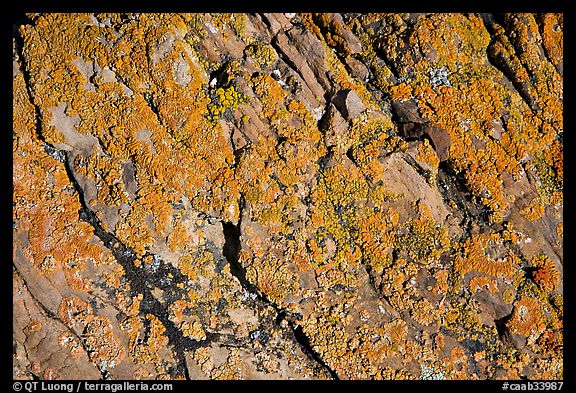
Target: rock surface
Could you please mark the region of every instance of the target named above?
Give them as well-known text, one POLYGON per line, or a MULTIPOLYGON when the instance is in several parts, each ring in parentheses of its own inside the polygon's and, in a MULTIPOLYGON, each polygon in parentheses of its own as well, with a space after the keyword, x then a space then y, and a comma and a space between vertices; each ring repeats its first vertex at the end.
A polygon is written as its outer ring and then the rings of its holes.
POLYGON ((13 377, 23 379, 563 379, 563 122, 563 17, 554 14, 31 14, 14 29, 13 101, 13 377))

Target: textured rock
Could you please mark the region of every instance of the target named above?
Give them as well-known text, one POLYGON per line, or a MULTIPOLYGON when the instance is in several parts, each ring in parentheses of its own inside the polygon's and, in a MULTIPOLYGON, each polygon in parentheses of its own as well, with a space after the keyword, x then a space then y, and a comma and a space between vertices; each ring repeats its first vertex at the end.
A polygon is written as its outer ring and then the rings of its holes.
POLYGON ((360 97, 358 95, 354 90, 349 90, 340 92, 334 97, 333 102, 336 107, 348 121, 355 118, 363 112, 366 108, 360 97))
POLYGON ((14 30, 13 59, 13 312, 13 377, 20 379, 521 379, 563 379, 563 67, 563 17, 553 14, 32 14, 14 30))

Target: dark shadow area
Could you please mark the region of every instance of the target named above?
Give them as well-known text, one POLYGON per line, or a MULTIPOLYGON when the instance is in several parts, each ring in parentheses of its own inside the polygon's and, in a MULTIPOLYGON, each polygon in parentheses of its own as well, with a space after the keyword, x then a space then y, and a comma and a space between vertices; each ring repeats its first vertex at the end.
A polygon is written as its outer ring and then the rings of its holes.
POLYGON ((320 356, 315 352, 311 346, 309 339, 303 331, 301 326, 290 323, 293 332, 296 340, 305 354, 311 358, 326 370, 328 371, 331 376, 333 380, 339 380, 338 374, 333 370, 329 367, 326 364, 320 356))
POLYGON ((223 230, 225 241, 223 248, 223 254, 230 265, 230 271, 240 282, 243 288, 251 291, 254 290, 253 286, 246 280, 246 272, 239 262, 239 255, 241 247, 240 240, 240 230, 239 225, 235 225, 230 222, 222 222, 223 230))

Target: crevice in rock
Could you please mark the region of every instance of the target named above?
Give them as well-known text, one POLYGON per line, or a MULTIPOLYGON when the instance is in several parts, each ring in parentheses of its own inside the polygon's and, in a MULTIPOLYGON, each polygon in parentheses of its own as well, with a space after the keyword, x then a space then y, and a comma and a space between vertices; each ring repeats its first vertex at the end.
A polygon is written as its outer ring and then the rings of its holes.
POLYGON ((235 225, 230 222, 222 221, 223 232, 225 240, 223 248, 223 253, 230 266, 230 273, 237 278, 244 290, 254 295, 256 300, 264 307, 272 307, 276 313, 276 318, 275 323, 279 325, 282 320, 287 320, 293 339, 300 347, 305 355, 322 369, 326 371, 333 379, 339 379, 337 373, 330 368, 322 359, 319 354, 312 349, 309 339, 298 325, 293 321, 299 317, 286 310, 281 308, 277 304, 270 300, 252 283, 246 278, 246 270, 240 262, 239 257, 241 249, 241 227, 242 213, 245 203, 242 198, 240 205, 240 218, 238 224, 235 225))
POLYGON ((538 268, 530 266, 525 266, 521 268, 524 274, 525 279, 533 282, 535 281, 535 277, 536 273, 538 270, 538 268))
POLYGON ((326 154, 318 159, 317 162, 316 162, 319 168, 319 174, 320 176, 324 176, 324 171, 326 170, 327 166, 327 165, 330 160, 334 155, 334 146, 328 146, 327 149, 326 154))
POLYGON ((240 232, 239 225, 241 224, 235 225, 230 222, 222 222, 223 230, 225 241, 223 248, 223 254, 230 266, 230 271, 233 276, 237 278, 243 288, 253 293, 257 293, 260 295, 256 288, 246 279, 246 272, 239 261, 239 255, 241 247, 240 242, 240 232))
POLYGON ((507 332, 506 322, 512 317, 512 313, 510 314, 505 316, 501 318, 494 320, 495 326, 500 340, 503 340, 507 332))
POLYGON ((376 284, 373 270, 371 266, 366 264, 362 258, 360 261, 366 272, 368 276, 368 280, 370 287, 373 291, 377 298, 384 303, 385 307, 389 313, 393 316, 397 318, 399 317, 399 313, 391 304, 389 298, 385 295, 381 291, 376 284))
POLYGON ((327 365, 316 351, 312 347, 309 339, 307 335, 302 330, 301 326, 295 324, 294 322, 288 321, 290 327, 293 333, 296 340, 305 354, 311 358, 325 370, 326 370, 335 381, 340 379, 337 373, 327 365))
POLYGON ((331 107, 333 98, 335 94, 333 91, 324 93, 325 104, 322 115, 317 123, 318 130, 324 133, 329 130, 329 119, 331 112, 331 107))
POLYGON ((83 191, 75 177, 70 161, 70 153, 59 150, 46 141, 41 132, 41 121, 42 117, 39 106, 35 103, 31 88, 30 75, 26 68, 26 62, 22 52, 22 37, 17 45, 21 60, 22 71, 30 101, 35 109, 36 119, 36 133, 39 140, 45 143, 45 147, 58 154, 62 161, 68 177, 78 195, 81 206, 79 213, 79 219, 88 223, 93 227, 94 233, 111 252, 119 263, 123 267, 133 293, 142 293, 141 313, 145 314, 150 313, 159 319, 166 328, 166 333, 178 364, 177 372, 188 377, 184 350, 191 350, 208 345, 224 335, 208 332, 205 340, 199 341, 183 336, 174 323, 168 319, 168 307, 153 297, 150 286, 155 286, 170 292, 175 286, 169 284, 162 279, 172 272, 175 280, 183 281, 184 277, 176 268, 170 269, 166 263, 160 263, 160 270, 167 270, 164 276, 161 272, 155 271, 151 275, 136 269, 134 262, 137 258, 135 251, 121 242, 114 235, 103 230, 102 226, 95 213, 88 208, 83 191))
POLYGON ((530 95, 526 90, 522 83, 517 81, 510 67, 501 61, 501 59, 497 58, 491 49, 497 39, 496 31, 493 25, 499 23, 494 15, 488 14, 481 14, 484 25, 490 36, 490 42, 487 48, 487 58, 489 62, 493 67, 502 72, 503 76, 509 81, 511 85, 531 110, 535 116, 537 116, 538 104, 532 101, 530 95))
POLYGON ((463 220, 461 223, 465 229, 463 235, 462 241, 469 236, 473 222, 475 222, 481 225, 488 224, 488 217, 489 209, 483 205, 472 202, 472 194, 467 185, 466 181, 460 173, 458 173, 448 161, 439 163, 437 179, 437 188, 447 206, 451 206, 451 202, 455 204, 458 212, 462 212, 463 220))
POLYGON ((164 124, 160 115, 159 110, 155 103, 154 102, 152 94, 145 92, 142 95, 147 105, 155 116, 157 120, 160 125, 164 125, 164 124))
MULTIPOLYGON (((400 78, 400 71, 399 66, 389 59, 380 46, 378 41, 375 41, 372 45, 378 59, 382 60, 384 64, 390 71, 392 75, 391 82, 396 83, 400 78)), ((376 75, 377 71, 378 71, 375 66, 370 69, 372 75, 376 75)))
MULTIPOLYGON (((118 238, 102 229, 101 223, 94 213, 87 207, 83 192, 74 175, 70 163, 69 155, 67 152, 65 163, 66 172, 78 195, 81 204, 80 219, 88 223, 93 227, 94 233, 112 253, 120 265, 124 268, 125 276, 130 283, 131 290, 135 293, 142 293, 143 297, 140 310, 142 314, 151 314, 160 320, 166 329, 166 335, 173 350, 177 363, 177 372, 188 377, 184 351, 206 346, 222 336, 218 334, 207 331, 205 340, 199 341, 184 336, 173 322, 168 319, 168 304, 163 304, 152 295, 151 286, 157 287, 164 290, 168 290, 175 286, 161 281, 162 277, 169 272, 176 275, 175 279, 182 275, 176 268, 169 269, 165 262, 160 263, 160 267, 164 267, 167 271, 163 274, 157 271, 152 274, 147 274, 136 267, 134 263, 137 257, 133 249, 120 242, 118 238)), ((152 257, 160 262, 156 256, 152 257)))
POLYGON ((357 163, 355 158, 354 155, 353 151, 355 147, 356 146, 352 146, 345 153, 349 160, 357 167, 359 167, 358 163, 357 163))

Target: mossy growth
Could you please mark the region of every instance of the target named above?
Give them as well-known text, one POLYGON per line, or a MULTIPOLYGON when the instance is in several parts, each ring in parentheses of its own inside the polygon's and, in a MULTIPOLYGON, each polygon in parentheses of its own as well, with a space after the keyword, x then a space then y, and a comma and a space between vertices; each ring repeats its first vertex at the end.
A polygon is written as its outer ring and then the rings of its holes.
POLYGON ((448 236, 447 230, 430 217, 429 210, 423 205, 418 205, 419 214, 417 218, 408 220, 404 225, 404 229, 396 235, 395 243, 395 247, 405 252, 410 258, 419 263, 428 265, 437 260, 444 251, 448 250, 450 243, 448 236))
POLYGON ((212 91, 210 95, 211 100, 208 106, 208 118, 212 123, 216 123, 218 119, 227 114, 230 114, 234 111, 241 105, 249 102, 249 99, 240 92, 235 85, 231 85, 227 87, 220 87, 212 91))
POLYGON ((536 156, 531 163, 531 168, 537 176, 539 181, 537 183, 538 191, 545 203, 553 203, 553 204, 562 202, 563 196, 563 168, 562 161, 563 153, 562 144, 555 148, 557 149, 552 148, 551 150, 557 150, 556 154, 550 154, 536 156))
POLYGON ((235 13, 217 13, 212 15, 212 21, 215 27, 219 29, 222 29, 227 26, 233 31, 236 36, 240 37, 244 37, 246 33, 246 20, 247 16, 245 14, 235 13))
POLYGON ((258 67, 262 69, 266 69, 270 67, 275 63, 278 58, 278 56, 275 50, 270 44, 261 42, 256 42, 249 45, 244 49, 245 56, 249 56, 254 64, 258 67))

